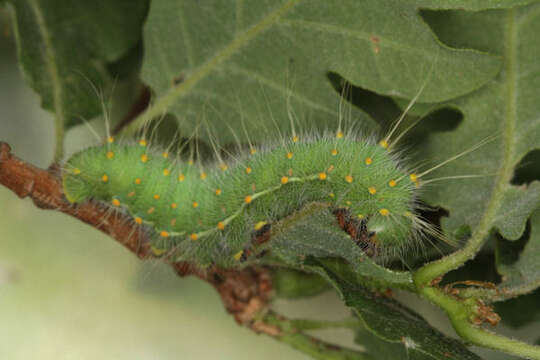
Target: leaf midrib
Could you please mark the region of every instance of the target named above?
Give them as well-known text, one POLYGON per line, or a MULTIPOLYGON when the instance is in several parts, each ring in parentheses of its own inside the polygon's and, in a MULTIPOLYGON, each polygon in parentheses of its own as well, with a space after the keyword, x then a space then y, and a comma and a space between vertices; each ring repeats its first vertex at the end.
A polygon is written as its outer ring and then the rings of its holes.
POLYGON ((511 9, 507 11, 505 22, 505 78, 507 90, 505 100, 506 113, 505 114, 504 131, 502 135, 503 141, 503 161, 494 188, 492 197, 488 204, 484 215, 472 236, 470 243, 477 244, 475 248, 479 248, 483 243, 494 222, 505 192, 505 188, 508 187, 512 176, 515 163, 514 155, 515 153, 515 127, 517 120, 517 44, 517 35, 515 10, 511 9))
POLYGON ((503 155, 502 163, 492 191, 492 195, 480 220, 473 232, 465 247, 444 258, 425 265, 414 276, 416 284, 421 286, 428 283, 435 278, 463 265, 466 261, 472 259, 484 244, 493 225, 504 196, 505 190, 510 183, 516 161, 515 156, 515 127, 517 120, 517 50, 518 42, 515 10, 510 9, 506 11, 505 28, 505 47, 504 51, 505 63, 505 71, 502 85, 506 87, 504 125, 502 137, 503 155))
POLYGON ((182 97, 211 72, 226 60, 230 58, 239 50, 247 44, 259 34, 273 25, 285 14, 294 8, 302 0, 289 0, 283 5, 266 16, 259 22, 238 35, 226 46, 219 51, 207 61, 193 71, 186 80, 177 86, 171 88, 129 126, 124 129, 127 134, 135 132, 146 123, 155 117, 165 113, 176 100, 182 97))

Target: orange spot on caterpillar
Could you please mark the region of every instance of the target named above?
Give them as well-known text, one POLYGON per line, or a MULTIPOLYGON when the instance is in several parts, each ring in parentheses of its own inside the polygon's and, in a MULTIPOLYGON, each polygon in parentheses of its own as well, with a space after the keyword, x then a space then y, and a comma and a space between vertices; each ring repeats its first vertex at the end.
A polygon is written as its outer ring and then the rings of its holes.
POLYGON ((217 189, 216 188, 215 193, 217 196, 221 195, 222 191, 221 189, 217 189))
POLYGON ((144 147, 147 146, 147 141, 143 139, 142 138, 139 142, 139 145, 144 147))
POLYGON ((249 195, 245 197, 244 200, 245 203, 248 204, 252 202, 252 196, 249 195))
POLYGON ((170 174, 170 170, 168 169, 164 169, 163 171, 163 175, 166 176, 168 176, 170 174))
POLYGON ((374 195, 377 191, 375 187, 372 186, 368 188, 369 193, 372 195, 374 195))
POLYGON ((132 197, 135 196, 135 191, 132 191, 127 194, 128 197, 132 197))
POLYGON ((163 158, 168 158, 169 157, 169 153, 167 152, 163 152, 162 154, 163 158))
POLYGON ((193 209, 194 208, 197 208, 199 206, 198 202, 194 201, 192 204, 193 209))
POLYGON ((286 156, 288 160, 289 159, 292 159, 293 155, 293 153, 292 152, 288 152, 286 156))
POLYGON ((108 151, 106 154, 106 156, 108 159, 112 159, 114 157, 114 153, 112 151, 108 151))
POLYGON ((142 180, 140 178, 136 178, 134 181, 134 183, 138 185, 141 184, 142 180))
POLYGON ((218 222, 217 227, 219 230, 223 230, 225 228, 225 224, 222 222, 218 222))
POLYGON ((241 250, 238 252, 233 256, 236 261, 239 261, 241 259, 244 252, 245 251, 241 250))
POLYGON ((143 163, 146 163, 148 160, 148 156, 145 154, 141 155, 141 158, 140 158, 143 163))
POLYGON ((120 206, 120 201, 117 199, 113 199, 112 202, 113 205, 117 207, 120 206))
POLYGON ((385 140, 384 139, 379 142, 380 146, 384 148, 385 149, 387 149, 389 145, 389 143, 385 140))
POLYGON ((77 168, 73 169, 73 174, 75 175, 79 175, 81 172, 81 170, 77 168))
POLYGON ((107 142, 109 143, 113 143, 114 141, 114 137, 110 136, 107 138, 107 142))
POLYGON ((176 209, 177 208, 177 204, 176 203, 172 203, 171 206, 172 209, 176 209))
POLYGON ((252 171, 251 167, 247 167, 245 170, 247 174, 250 174, 252 171))
POLYGON ((418 177, 416 173, 413 173, 409 175, 410 178, 412 182, 414 182, 416 187, 418 188, 420 185, 418 177))
POLYGON ((161 237, 168 237, 169 235, 170 234, 166 231, 161 231, 160 234, 161 237))
POLYGON ((154 209, 156 208, 152 207, 148 209, 147 214, 151 214, 156 210, 154 209))
POLYGON ((199 239, 198 238, 197 234, 193 233, 190 235, 191 240, 195 241, 195 240, 199 239))
POLYGON ((178 181, 181 182, 183 182, 185 180, 185 176, 182 174, 181 173, 178 177, 178 181))
POLYGON ((394 187, 398 184, 397 183, 396 181, 392 179, 392 181, 391 179, 388 184, 390 187, 394 187))
POLYGON ((222 162, 219 166, 222 171, 226 171, 228 168, 229 167, 225 164, 223 163, 222 162))
POLYGON ((109 178, 108 175, 104 174, 101 179, 102 179, 102 180, 104 183, 108 182, 109 178))
POLYGON ((380 208, 379 213, 384 216, 388 216, 390 213, 388 209, 384 208, 382 209, 381 210, 380 208))
POLYGON ((372 164, 372 160, 373 161, 371 157, 367 157, 365 160, 365 164, 368 165, 372 164))
POLYGON ((351 175, 347 175, 346 177, 345 175, 345 181, 348 183, 352 183, 353 181, 353 177, 351 175))
POLYGON ((320 180, 326 180, 327 178, 327 174, 324 172, 320 172, 318 176, 320 180))
POLYGON ((338 131, 336 134, 336 138, 340 139, 344 137, 344 133, 342 131, 338 131))
POLYGON ((153 197, 155 200, 159 200, 160 199, 160 195, 158 194, 154 194, 153 197))
POLYGON ((289 181, 288 177, 284 176, 280 179, 281 184, 285 184, 288 183, 288 179, 289 181))
POLYGON ((137 217, 134 218, 135 223, 140 224, 138 225, 142 224, 143 220, 141 219, 143 218, 137 217))
POLYGON ((205 180, 207 178, 207 174, 204 172, 203 171, 200 175, 200 179, 203 180, 205 180))
POLYGON ((331 155, 336 156, 338 153, 337 149, 332 149, 331 151, 331 155))

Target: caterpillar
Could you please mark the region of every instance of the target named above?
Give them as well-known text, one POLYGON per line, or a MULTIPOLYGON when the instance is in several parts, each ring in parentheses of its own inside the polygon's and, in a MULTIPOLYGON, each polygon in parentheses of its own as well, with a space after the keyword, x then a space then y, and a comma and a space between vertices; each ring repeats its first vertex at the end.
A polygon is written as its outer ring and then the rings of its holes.
POLYGON ((389 138, 402 120, 403 114, 385 138, 377 142, 350 131, 315 135, 294 133, 274 146, 260 148, 250 147, 249 154, 230 163, 220 160, 213 164, 205 164, 182 160, 166 151, 159 151, 150 146, 147 138, 131 143, 119 143, 109 135, 105 143, 76 153, 67 161, 63 175, 63 189, 69 202, 78 203, 93 199, 103 202, 113 209, 128 212, 136 225, 150 229, 153 250, 156 255, 173 252, 176 259, 192 261, 204 266, 215 264, 225 267, 236 266, 247 259, 250 242, 255 232, 268 229, 277 221, 297 211, 307 204, 318 202, 328 204, 331 208, 344 210, 360 232, 361 246, 374 254, 399 254, 417 245, 425 233, 436 233, 435 229, 419 216, 417 198, 421 177, 438 167, 477 148, 480 144, 420 174, 415 173, 403 165, 389 138))

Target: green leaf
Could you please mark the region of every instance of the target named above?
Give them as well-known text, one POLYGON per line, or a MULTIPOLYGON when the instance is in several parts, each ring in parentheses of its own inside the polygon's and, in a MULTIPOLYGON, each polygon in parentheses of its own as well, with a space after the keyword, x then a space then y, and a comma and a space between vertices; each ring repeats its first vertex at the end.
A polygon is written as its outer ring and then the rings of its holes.
POLYGON ((420 147, 419 153, 436 155, 439 162, 461 152, 490 137, 492 141, 464 157, 441 168, 426 178, 432 178, 462 175, 486 175, 480 178, 445 181, 443 186, 433 186, 428 188, 423 198, 430 204, 442 207, 449 211, 450 216, 442 219, 442 227, 451 233, 466 225, 473 229, 472 243, 481 244, 493 227, 497 228, 503 236, 516 240, 523 232, 527 218, 538 205, 540 197, 540 184, 536 181, 527 186, 515 186, 510 184, 516 166, 527 153, 540 147, 540 122, 536 121, 540 116, 540 64, 537 57, 540 47, 537 37, 540 32, 540 3, 521 8, 475 13, 456 11, 425 13, 426 18, 441 39, 456 47, 466 47, 473 46, 502 56, 504 60, 504 71, 481 89, 448 103, 463 113, 463 122, 453 131, 430 134, 427 143, 420 147), (487 36, 475 36, 481 33, 487 36))
POLYGON ((43 1, 35 0, 10 0, 13 9, 19 61, 27 82, 41 97, 42 107, 54 113, 58 124, 63 124, 67 128, 81 122, 81 118, 89 119, 102 112, 100 100, 91 85, 102 91, 112 84, 110 75, 106 67, 108 63, 118 60, 139 41, 142 23, 147 10, 147 0, 106 0, 86 1, 52 0, 43 1))
POLYGON ((498 229, 500 234, 506 239, 511 240, 517 240, 523 233, 525 229, 525 221, 540 204, 540 182, 535 181, 528 186, 523 186, 519 187, 510 185, 505 189, 503 197, 501 201, 504 206, 500 208, 494 220, 494 226, 498 229))
MULTIPOLYGON (((337 2, 290 0, 249 2, 236 2, 236 8, 219 1, 204 2, 156 0, 152 3, 144 34, 146 54, 142 71, 143 80, 152 87, 156 94, 154 105, 129 128, 133 132, 151 118, 169 111, 177 116, 181 129, 191 134, 202 118, 208 121, 223 143, 234 140, 230 129, 245 140, 245 132, 255 141, 277 134, 276 128, 289 129, 289 109, 293 112, 305 128, 335 128, 339 117, 339 97, 326 76, 330 73, 338 73, 353 84, 378 92, 411 99, 426 82, 419 100, 425 102, 442 101, 465 94, 480 87, 494 77, 500 69, 500 60, 490 55, 471 50, 455 50, 442 45, 417 13, 417 3, 386 0, 346 0, 337 2)), ((375 129, 374 124, 357 109, 343 103, 342 112, 360 120, 363 128, 375 129)))
POLYGON ((401 343, 390 342, 378 337, 365 328, 361 328, 355 331, 355 343, 356 343, 366 348, 367 353, 373 356, 378 360, 421 360, 434 359, 431 357, 418 352, 408 352, 406 347, 401 343))
POLYGON ((374 286, 378 286, 410 288, 412 284, 411 273, 393 271, 379 265, 369 258, 350 236, 339 227, 335 217, 328 208, 321 204, 312 204, 305 207, 296 213, 286 218, 272 228, 272 237, 271 241, 272 255, 276 256, 290 266, 302 268, 306 258, 310 257, 326 259, 331 258, 345 260, 346 264, 341 261, 337 262, 336 266, 340 266, 340 272, 348 272, 352 271, 360 276, 365 277, 364 283, 375 283, 374 286))
POLYGON ((540 286, 540 208, 533 213, 530 219, 531 230, 528 238, 522 239, 526 242, 524 247, 519 244, 511 243, 503 239, 498 239, 496 248, 497 270, 504 280, 497 286, 502 293, 501 297, 504 298, 512 297, 532 291, 540 286))
POLYGON ((380 359, 442 359, 457 359, 464 360, 480 358, 468 350, 460 341, 449 338, 433 328, 418 314, 404 307, 390 298, 372 293, 359 285, 357 279, 333 272, 313 258, 305 262, 312 270, 321 274, 333 285, 345 302, 362 321, 369 332, 381 340, 390 343, 383 353, 379 353, 380 347, 384 347, 383 343, 371 343, 369 336, 366 340, 357 336, 356 341, 361 344, 365 344, 375 358, 380 359))

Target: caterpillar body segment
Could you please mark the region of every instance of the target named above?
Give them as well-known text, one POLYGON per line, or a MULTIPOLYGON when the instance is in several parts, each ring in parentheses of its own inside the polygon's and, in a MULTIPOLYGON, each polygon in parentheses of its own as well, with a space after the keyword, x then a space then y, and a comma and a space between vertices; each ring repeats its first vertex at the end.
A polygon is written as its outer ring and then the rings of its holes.
POLYGON ((65 195, 70 202, 77 203, 93 198, 129 213, 136 223, 148 226, 152 231, 153 245, 157 253, 174 251, 178 258, 206 265, 214 263, 223 266, 234 266, 242 256, 241 252, 249 245, 251 235, 259 223, 271 224, 291 214, 312 202, 324 202, 335 208, 343 208, 362 225, 369 237, 369 242, 381 252, 399 252, 411 246, 410 242, 416 240, 415 199, 418 184, 400 164, 395 154, 386 147, 371 141, 340 132, 341 136, 324 136, 305 138, 297 135, 275 147, 259 149, 233 163, 201 164, 176 160, 168 154, 148 147, 146 141, 130 144, 124 144, 108 141, 103 145, 86 149, 72 156, 66 163, 63 179, 65 195))

